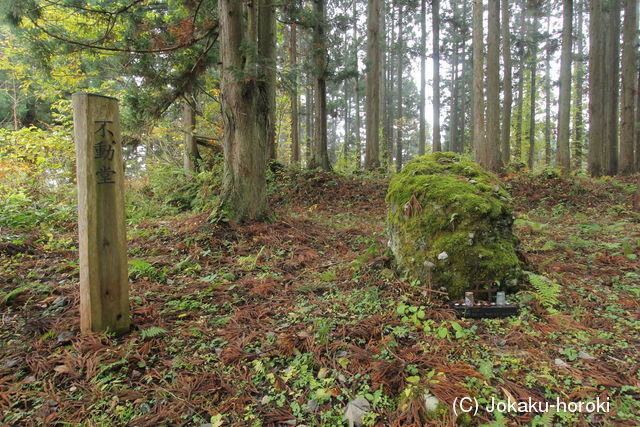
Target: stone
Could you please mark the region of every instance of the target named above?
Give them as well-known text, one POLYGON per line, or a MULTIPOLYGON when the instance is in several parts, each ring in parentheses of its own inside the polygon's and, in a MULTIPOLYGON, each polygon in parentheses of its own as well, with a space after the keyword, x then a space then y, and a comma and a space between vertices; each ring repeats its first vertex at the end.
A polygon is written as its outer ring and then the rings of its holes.
POLYGON ((516 253, 519 242, 512 229, 514 221, 510 196, 499 179, 462 155, 451 153, 436 153, 412 159, 391 181, 386 199, 388 208, 387 217, 390 246, 398 266, 410 280, 417 280, 434 289, 444 286, 452 299, 461 299, 465 291, 485 287, 498 287, 500 291, 515 292, 522 273, 521 264, 516 253))
POLYGON ((440 402, 438 398, 434 396, 429 393, 424 394, 425 408, 428 411, 435 411, 438 407, 438 405, 440 402))
POLYGON ((362 419, 365 414, 369 412, 370 408, 370 404, 366 398, 360 396, 349 402, 347 405, 344 416, 344 420, 348 422, 349 427, 358 427, 362 426, 362 419))
POLYGON ((578 357, 585 360, 594 360, 597 358, 592 355, 584 351, 580 350, 578 353, 578 357))
POLYGON ((557 366, 562 367, 569 367, 569 366, 566 362, 559 358, 557 358, 554 360, 554 364, 557 366))

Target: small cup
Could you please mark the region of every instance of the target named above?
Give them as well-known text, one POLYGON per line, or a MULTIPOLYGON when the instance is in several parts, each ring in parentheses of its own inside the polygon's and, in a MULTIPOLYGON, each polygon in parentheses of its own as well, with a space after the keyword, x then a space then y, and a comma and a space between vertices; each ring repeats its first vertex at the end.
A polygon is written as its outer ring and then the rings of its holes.
POLYGON ((473 306, 474 304, 474 296, 473 292, 465 292, 464 305, 469 306, 473 306))
POLYGON ((496 297, 496 305, 498 306, 502 306, 506 305, 506 301, 505 292, 497 292, 496 297))

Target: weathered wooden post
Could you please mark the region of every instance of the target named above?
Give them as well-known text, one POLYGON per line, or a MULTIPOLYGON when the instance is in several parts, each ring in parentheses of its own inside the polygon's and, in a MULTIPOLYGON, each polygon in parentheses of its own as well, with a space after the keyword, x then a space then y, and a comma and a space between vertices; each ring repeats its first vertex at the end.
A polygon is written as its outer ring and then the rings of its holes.
POLYGON ((126 236, 124 210, 124 188, 122 150, 120 135, 118 99, 86 93, 75 93, 72 97, 74 117, 74 136, 77 162, 79 250, 80 262, 80 307, 81 327, 82 333, 111 331, 119 334, 128 332, 130 327, 130 311, 129 307, 126 236))

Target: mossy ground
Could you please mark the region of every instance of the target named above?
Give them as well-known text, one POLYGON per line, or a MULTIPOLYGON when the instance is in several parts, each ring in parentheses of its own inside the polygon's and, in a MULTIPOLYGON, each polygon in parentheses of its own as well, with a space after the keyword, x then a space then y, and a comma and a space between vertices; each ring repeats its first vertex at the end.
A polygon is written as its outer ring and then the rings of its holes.
POLYGON ((619 180, 554 181, 519 175, 508 179, 516 207, 516 230, 532 269, 562 287, 559 294, 540 288, 526 288, 515 295, 522 308, 520 315, 508 319, 458 320, 445 305, 394 274, 386 250, 384 193, 388 184, 381 178, 287 171, 273 182, 271 200, 275 213, 274 223, 237 226, 207 223, 208 213, 186 213, 131 222, 128 226, 132 311, 135 330, 123 337, 79 335, 75 229, 53 231, 51 237, 38 230, 2 230, 0 249, 0 420, 1 424, 120 425, 275 425, 286 422, 318 426, 340 426, 347 400, 366 395, 372 407, 366 425, 451 425, 458 421, 451 408, 455 397, 475 396, 483 407, 493 398, 532 399, 536 401, 611 399, 610 412, 594 414, 488 413, 482 409, 467 421, 474 425, 489 423, 496 425, 638 425, 640 421, 640 287, 640 218, 629 211, 630 186, 619 180), (423 395, 427 392, 441 401, 436 412, 425 413, 423 395), (66 304, 56 307, 57 298, 66 296, 66 304))
POLYGON ((411 279, 418 280, 432 288, 445 287, 453 299, 460 298, 465 291, 490 286, 502 289, 515 290, 520 270, 520 262, 516 254, 517 241, 511 230, 513 221, 510 197, 499 180, 466 158, 453 153, 435 153, 417 158, 407 164, 391 181, 386 199, 389 206, 387 218, 390 231, 392 249, 400 267, 411 279), (439 259, 439 254, 447 254, 446 259, 439 259))

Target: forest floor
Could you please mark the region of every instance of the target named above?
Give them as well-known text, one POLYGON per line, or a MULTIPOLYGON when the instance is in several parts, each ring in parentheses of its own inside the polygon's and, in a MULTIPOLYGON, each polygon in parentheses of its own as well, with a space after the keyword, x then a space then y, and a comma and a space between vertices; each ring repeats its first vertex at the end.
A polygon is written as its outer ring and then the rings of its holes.
POLYGON ((512 298, 521 305, 520 315, 505 319, 459 320, 436 295, 398 277, 386 249, 384 197, 387 183, 383 178, 283 171, 270 200, 275 212, 271 223, 236 226, 222 222, 211 225, 208 214, 183 214, 128 226, 133 331, 124 337, 79 334, 77 257, 74 227, 47 237, 37 230, 26 230, 0 242, 0 419, 2 424, 64 424, 145 425, 210 423, 214 425, 341 425, 348 402, 360 395, 372 406, 364 421, 368 425, 528 424, 547 425, 554 419, 565 425, 640 425, 640 216, 630 211, 631 180, 562 178, 521 174, 504 179, 516 201, 516 231, 535 281, 512 298), (546 413, 489 413, 485 409, 493 400, 548 402, 604 401, 610 403, 607 411, 579 414, 552 410, 546 413), (478 399, 481 407, 476 416, 453 414, 453 400, 467 396, 478 399), (419 314, 428 321, 415 323, 406 313, 419 314))

